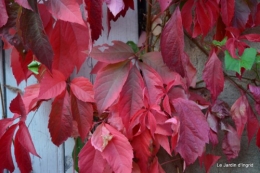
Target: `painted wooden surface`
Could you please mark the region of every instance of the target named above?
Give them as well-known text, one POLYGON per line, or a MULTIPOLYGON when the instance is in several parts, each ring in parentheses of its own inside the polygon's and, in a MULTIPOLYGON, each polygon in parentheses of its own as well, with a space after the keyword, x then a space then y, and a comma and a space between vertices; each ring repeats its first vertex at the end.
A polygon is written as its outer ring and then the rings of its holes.
MULTIPOLYGON (((32 160, 33 172, 36 173, 72 173, 73 171, 72 151, 74 146, 74 141, 72 138, 59 147, 57 147, 52 143, 47 126, 50 112, 51 101, 42 104, 39 110, 35 112, 29 114, 26 122, 32 137, 36 150, 41 157, 42 158, 38 158, 31 155, 32 160)), ((104 27, 104 32, 103 30, 102 36, 95 44, 111 43, 112 40, 120 40, 125 42, 131 40, 137 42, 138 38, 138 33, 137 10, 129 10, 125 17, 126 18, 120 18, 116 23, 112 22, 111 24, 112 30, 107 38, 107 27, 104 27)), ((18 94, 3 86, 8 85, 10 86, 17 87, 17 86, 16 82, 12 73, 10 58, 10 51, 6 49, 5 54, 5 71, 6 83, 4 83, 3 76, 4 78, 2 63, 0 63, 0 82, 2 86, 6 93, 6 103, 9 107, 10 101, 18 94)), ((80 70, 78 74, 74 74, 73 76, 84 76, 90 78, 91 65, 91 61, 89 58, 85 63, 80 70)), ((31 84, 36 83, 36 79, 30 78, 27 83, 23 82, 18 86, 18 88, 22 90, 26 86, 31 84)), ((7 109, 7 117, 13 117, 12 113, 7 109)), ((0 51, 0 62, 3 62, 2 54, 0 51)), ((18 173, 20 172, 16 166, 14 173, 18 173)), ((106 25, 106 17, 104 14, 104 19, 103 23, 106 25)), ((137 5, 135 0, 135 9, 137 9, 137 5)), ((93 59, 92 64, 93 66, 95 63, 93 59)), ((2 116, 2 107, 0 112, 2 116)))

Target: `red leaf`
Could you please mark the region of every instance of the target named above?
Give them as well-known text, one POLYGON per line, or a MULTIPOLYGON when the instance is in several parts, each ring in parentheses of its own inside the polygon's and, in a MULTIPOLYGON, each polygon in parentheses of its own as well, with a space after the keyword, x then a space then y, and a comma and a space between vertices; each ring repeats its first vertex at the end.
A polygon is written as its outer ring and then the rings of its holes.
POLYGON ((209 142, 208 134, 210 130, 205 117, 198 106, 193 102, 191 101, 180 98, 173 100, 173 104, 175 109, 179 116, 180 122, 180 135, 178 143, 176 147, 176 151, 180 154, 187 164, 188 165, 194 162, 197 158, 197 157, 202 155, 204 149, 205 143, 209 142))
POLYGON ((12 118, 4 118, 6 119, 1 119, 0 122, 0 140, 2 136, 13 122, 15 120, 12 118))
POLYGON ((124 85, 120 94, 120 99, 118 104, 119 114, 122 118, 124 124, 126 128, 128 128, 131 117, 139 110, 144 106, 143 99, 143 93, 144 83, 141 75, 139 71, 136 67, 137 66, 133 66, 129 73, 129 75, 124 85))
MULTIPOLYGON (((82 24, 80 25, 85 25, 84 21, 83 21, 81 13, 79 3, 78 5, 77 0, 47 0, 49 1, 44 1, 44 3, 49 11, 55 18, 70 22, 75 23, 82 24)), ((86 37, 85 39, 87 39, 86 37)))
POLYGON ((181 12, 182 18, 186 18, 185 19, 183 22, 183 26, 187 31, 187 32, 191 33, 192 17, 192 9, 194 4, 194 0, 190 0, 188 1, 184 4, 182 9, 181 12))
POLYGON ((52 32, 51 39, 51 41, 54 51, 55 54, 53 62, 53 68, 58 70, 62 72, 64 74, 65 78, 69 77, 69 76, 76 65, 77 69, 78 71, 85 60, 86 60, 87 56, 83 51, 90 51, 92 46, 92 43, 90 33, 88 26, 84 26, 74 23, 66 22, 59 20, 58 20, 52 32))
POLYGON ((255 22, 256 26, 260 25, 260 4, 258 4, 257 7, 257 11, 255 15, 255 22))
POLYGON ((24 121, 25 121, 26 115, 27 115, 26 113, 26 109, 22 98, 20 94, 16 94, 18 95, 11 101, 10 106, 9 108, 12 113, 16 113, 20 115, 21 115, 21 120, 24 121))
POLYGON ((206 154, 208 155, 204 155, 202 156, 205 167, 207 173, 209 173, 211 167, 215 164, 216 164, 216 163, 221 157, 222 156, 217 156, 210 154, 206 154))
POLYGON ((169 6, 170 5, 172 1, 168 0, 159 0, 160 8, 161 8, 161 12, 165 11, 169 6))
POLYGON ((105 124, 104 127, 111 133, 113 137, 101 154, 102 154, 103 158, 107 160, 108 163, 111 167, 114 172, 121 173, 131 173, 132 169, 133 150, 131 145, 126 137, 121 133, 115 129, 111 126, 107 124, 105 124))
POLYGON ((243 39, 244 38, 248 40, 248 41, 255 42, 260 42, 260 34, 247 34, 240 37, 240 39, 243 39))
POLYGON ((232 119, 233 119, 236 125, 236 129, 239 137, 241 137, 244 129, 244 127, 247 121, 247 111, 248 107, 247 103, 246 98, 243 94, 241 97, 237 99, 235 103, 232 105, 231 110, 232 119))
POLYGON ((30 111, 35 109, 38 105, 37 106, 39 92, 40 88, 40 84, 33 84, 35 85, 31 85, 26 87, 24 92, 23 99, 26 111, 26 113, 29 113, 30 111))
POLYGON ((160 145, 161 145, 168 154, 171 155, 170 143, 169 142, 168 136, 161 135, 159 134, 155 134, 155 137, 160 145))
POLYGON ((16 161, 20 171, 22 172, 20 173, 28 173, 32 171, 32 167, 31 160, 29 153, 23 146, 19 141, 17 138, 17 134, 14 141, 14 152, 16 161))
POLYGON ((104 1, 107 5, 109 9, 115 17, 120 11, 124 9, 125 6, 123 0, 111 0, 113 1, 109 0, 104 0, 104 1))
POLYGON ((29 6, 28 0, 16 0, 14 1, 23 7, 29 10, 32 10, 33 12, 33 10, 30 5, 29 6))
POLYGON ((247 101, 247 120, 248 118, 247 125, 247 129, 248 143, 250 143, 250 142, 257 131, 257 130, 259 127, 259 123, 257 118, 250 105, 248 102, 248 99, 247 101))
POLYGON ((214 51, 209 58, 209 59, 207 62, 203 71, 203 78, 205 82, 207 87, 211 92, 211 93, 213 100, 216 100, 219 94, 223 91, 224 85, 224 76, 223 72, 222 65, 221 61, 220 61, 214 51))
POLYGON ((260 129, 259 127, 257 134, 256 140, 256 144, 260 149, 260 129))
POLYGON ((0 166, 0 170, 2 173, 4 169, 8 169, 11 172, 13 172, 15 168, 13 163, 11 150, 12 140, 14 133, 17 127, 17 124, 15 124, 10 127, 0 139, 0 161, 1 159, 0 166))
POLYGON ((101 113, 106 109, 113 104, 113 103, 118 97, 120 93, 127 78, 129 72, 130 66, 130 62, 126 61, 128 62, 123 62, 109 65, 104 68, 103 68, 98 72, 94 86, 94 90, 95 94, 94 97, 96 101, 98 109, 98 112, 101 113))
POLYGON ((134 52, 133 52, 132 48, 123 42, 119 41, 113 41, 113 44, 114 45, 110 46, 106 44, 101 46, 97 46, 93 48, 90 54, 91 57, 99 61, 112 64, 112 63, 116 63, 124 61, 130 58, 131 57, 135 56, 134 52), (103 47, 107 47, 106 48, 103 52, 99 49, 103 47))
POLYGON ((40 90, 38 99, 48 99, 53 98, 57 96, 63 92, 65 90, 66 84, 64 75, 60 72, 56 70, 53 70, 52 72, 52 76, 51 74, 47 72, 45 73, 43 78, 41 81, 40 86, 40 90))
POLYGON ((235 1, 236 0, 223 0, 219 1, 221 2, 221 14, 223 23, 227 26, 230 26, 230 24, 234 15, 235 1))
POLYGON ((139 65, 142 71, 145 84, 147 88, 149 99, 149 103, 152 105, 157 105, 161 100, 161 99, 163 92, 163 82, 159 74, 152 68, 144 63, 139 63, 139 65))
POLYGON ((80 100, 84 102, 94 102, 94 94, 93 87, 91 83, 87 78, 81 77, 77 77, 72 80, 70 86, 71 90, 76 97, 80 100))
POLYGON ((234 16, 232 22, 233 26, 236 27, 241 30, 245 29, 245 26, 248 20, 248 18, 250 14, 250 10, 248 6, 245 1, 238 0, 240 1, 235 1, 235 11, 234 16))
POLYGON ((52 141, 56 146, 58 146, 64 142, 70 136, 72 132, 72 120, 70 103, 69 96, 67 92, 68 91, 63 91, 60 95, 55 98, 52 104, 52 108, 51 109, 49 122, 48 127, 51 135, 52 141))
POLYGON ((222 148, 223 152, 227 157, 228 160, 232 159, 237 157, 240 150, 240 139, 237 133, 233 127, 229 125, 227 127, 227 131, 226 131, 224 139, 222 144, 222 148))
POLYGON ((80 172, 93 173, 103 173, 103 172, 105 165, 105 161, 102 156, 100 151, 96 150, 91 144, 91 138, 85 145, 80 152, 78 156, 79 158, 79 163, 78 161, 80 172))
POLYGON ((97 40, 101 34, 103 29, 102 24, 102 7, 103 1, 101 0, 85 0, 86 5, 86 9, 88 13, 88 18, 87 18, 89 25, 90 23, 91 32, 91 36, 93 40, 97 40))
POLYGON ((93 134, 91 138, 91 143, 92 145, 95 149, 101 151, 99 152, 103 152, 103 151, 107 146, 113 138, 113 134, 112 136, 110 132, 104 125, 105 124, 102 124, 98 126, 93 134))
POLYGON ((49 12, 44 4, 38 4, 38 8, 40 15, 45 31, 49 37, 50 35, 51 37, 51 33, 53 29, 53 25, 55 21, 51 14, 49 12))
POLYGON ((0 0, 0 7, 1 11, 0 24, 0 28, 6 24, 8 20, 8 15, 6 10, 5 1, 6 0, 0 0))
POLYGON ((19 128, 16 134, 15 140, 19 142, 19 143, 23 148, 25 151, 29 153, 29 152, 34 155, 38 157, 40 157, 37 153, 32 140, 31 136, 27 127, 24 122, 20 122, 19 124, 19 128))
POLYGON ((141 170, 141 172, 147 172, 148 170, 148 168, 153 159, 155 155, 156 151, 154 148, 154 141, 149 131, 147 130, 144 131, 144 132, 134 138, 131 142, 132 146, 134 151, 135 157, 138 161, 137 163, 139 166, 141 170))
POLYGON ((85 141, 86 138, 92 125, 93 119, 93 109, 92 104, 84 102, 80 100, 78 100, 72 93, 71 97, 71 101, 72 113, 73 118, 77 123, 78 127, 78 131, 80 135, 82 141, 85 141))
POLYGON ((260 87, 252 85, 248 85, 250 91, 253 95, 255 100, 256 100, 256 102, 260 103, 260 87))
POLYGON ((184 35, 183 31, 182 20, 179 8, 177 6, 177 8, 165 26, 162 32, 161 41, 160 45, 161 49, 162 56, 165 63, 170 69, 175 71, 179 73, 180 75, 184 77, 186 73, 184 68, 187 64, 186 59, 183 55, 184 51, 184 35))

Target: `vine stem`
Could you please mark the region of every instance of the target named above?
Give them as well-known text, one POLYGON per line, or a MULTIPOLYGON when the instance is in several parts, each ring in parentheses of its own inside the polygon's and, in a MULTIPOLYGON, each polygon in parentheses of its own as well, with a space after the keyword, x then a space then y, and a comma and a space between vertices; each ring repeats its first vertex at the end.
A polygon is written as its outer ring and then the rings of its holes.
POLYGON ((2 113, 2 117, 3 119, 6 118, 6 113, 5 108, 3 95, 2 91, 1 82, 0 84, 0 95, 1 99, 2 113))
MULTIPOLYGON (((224 77, 232 83, 234 84, 232 85, 234 85, 245 93, 252 99, 255 101, 255 100, 251 94, 242 86, 239 84, 234 80, 229 75, 223 71, 224 77)), ((187 38, 189 39, 204 53, 208 58, 209 54, 199 43, 198 43, 196 39, 192 38, 187 32, 184 32, 185 36, 189 37, 187 38)))
POLYGON ((180 160, 181 160, 181 158, 177 158, 175 159, 174 159, 164 162, 160 164, 161 166, 166 164, 180 160))

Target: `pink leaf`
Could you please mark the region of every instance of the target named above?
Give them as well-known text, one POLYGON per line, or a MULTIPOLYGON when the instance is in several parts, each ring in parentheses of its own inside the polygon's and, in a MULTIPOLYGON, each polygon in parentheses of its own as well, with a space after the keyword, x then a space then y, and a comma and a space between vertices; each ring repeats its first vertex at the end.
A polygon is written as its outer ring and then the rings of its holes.
POLYGON ((79 70, 83 62, 86 60, 87 56, 84 52, 85 51, 89 52, 91 50, 92 44, 90 33, 90 28, 89 30, 88 26, 83 26, 76 23, 65 22, 60 20, 59 19, 56 23, 51 36, 51 43, 53 47, 55 55, 53 61, 53 68, 58 70, 62 72, 64 74, 65 78, 68 78, 71 73, 74 69, 75 65, 77 68, 77 70, 79 70))
POLYGON ((155 138, 159 141, 158 142, 164 149, 170 156, 171 154, 170 144, 169 141, 168 136, 161 135, 157 134, 155 134, 155 138))
POLYGON ((65 90, 66 84, 64 75, 60 72, 56 70, 53 70, 52 72, 52 76, 51 74, 47 72, 45 73, 43 78, 41 81, 40 86, 40 90, 38 99, 49 99, 57 96, 63 92, 65 90))
POLYGON ((103 152, 103 151, 111 141, 113 138, 114 137, 110 132, 104 125, 105 124, 102 124, 98 126, 93 134, 91 138, 91 143, 92 145, 95 149, 101 151, 99 152, 103 152))
POLYGON ((36 84, 28 86, 25 89, 24 96, 23 94, 23 99, 26 111, 26 113, 29 113, 30 111, 35 109, 36 106, 37 108, 38 97, 40 88, 40 84, 36 84))
POLYGON ((120 11, 124 9, 125 6, 123 0, 104 0, 104 1, 107 5, 109 9, 112 13, 115 17, 120 11))
POLYGON ((55 18, 70 22, 75 23, 82 24, 80 25, 85 25, 84 21, 83 21, 81 13, 79 4, 78 4, 77 0, 47 0, 49 1, 44 1, 44 3, 49 11, 55 18))
POLYGON ((80 100, 84 102, 94 102, 94 94, 93 87, 91 83, 87 78, 81 77, 77 77, 72 80, 70 86, 71 90, 76 97, 80 100))
POLYGON ((143 96, 143 93, 144 83, 141 75, 139 71, 136 67, 137 66, 133 66, 129 73, 129 75, 124 85, 120 94, 120 98, 118 106, 119 112, 120 117, 122 117, 123 122, 126 128, 128 128, 129 123, 132 116, 139 110, 144 106, 143 99, 142 94, 143 96))
POLYGON ((29 6, 28 0, 16 0, 14 1, 23 7, 29 10, 32 10, 33 12, 33 10, 30 5, 29 6))
POLYGON ((170 69, 175 71, 179 73, 180 75, 184 77, 185 75, 185 71, 184 67, 185 67, 187 63, 185 57, 183 56, 184 50, 184 35, 183 31, 182 20, 179 8, 177 7, 168 22, 165 26, 162 32, 161 40, 161 44, 160 42, 162 56, 165 63, 170 69))
POLYGON ((220 10, 221 14, 223 23, 227 26, 230 26, 230 24, 234 15, 235 1, 236 0, 223 0, 219 1, 221 2, 221 12, 220 10))
POLYGON ((98 72, 94 86, 94 93, 95 91, 94 97, 96 101, 98 109, 98 112, 101 113, 110 106, 111 106, 118 97, 120 93, 127 78, 129 71, 130 67, 130 63, 128 62, 120 62, 122 63, 112 64, 107 66, 100 71, 98 72))
POLYGON ((19 124, 19 128, 16 134, 15 140, 19 142, 19 143, 23 148, 25 151, 29 153, 29 152, 34 155, 38 157, 40 157, 37 153, 32 140, 31 136, 27 127, 24 122, 20 122, 19 124))
POLYGON ((227 127, 227 131, 226 131, 224 139, 222 144, 222 148, 223 152, 227 157, 228 160, 232 159, 237 157, 240 150, 240 139, 237 133, 233 127, 229 125, 227 127))
POLYGON ((170 5, 172 1, 170 0, 159 0, 160 8, 161 8, 161 12, 165 11, 169 6, 170 5))
POLYGON ((131 47, 125 43, 120 41, 113 41, 113 45, 111 46, 106 44, 102 46, 97 46, 93 48, 90 54, 91 57, 99 61, 112 64, 112 63, 116 63, 124 61, 135 55, 131 47), (99 49, 103 47, 107 47, 106 48, 103 52, 99 49))
POLYGON ((52 104, 51 112, 50 113, 50 117, 48 125, 49 130, 51 135, 52 141, 56 146, 58 146, 64 142, 70 136, 72 132, 72 120, 70 102, 69 96, 67 92, 68 91, 63 91, 60 95, 55 98, 52 104))
POLYGON ((205 143, 209 142, 208 134, 210 130, 205 117, 198 106, 193 102, 191 101, 180 98, 173 100, 173 104, 175 109, 179 116, 180 122, 180 137, 178 143, 176 147, 176 151, 182 156, 187 164, 188 165, 194 162, 197 158, 197 157, 202 155, 204 149, 205 143))
POLYGON ((107 160, 108 163, 111 167, 114 172, 121 173, 131 173, 132 169, 133 150, 131 145, 126 137, 121 133, 115 129, 111 126, 107 124, 105 124, 105 126, 112 135, 113 137, 101 154, 102 154, 103 158, 107 160))
POLYGON ((252 85, 249 85, 249 89, 252 94, 253 94, 254 98, 256 101, 256 102, 260 103, 260 87, 252 85))
POLYGON ((93 119, 93 111, 92 104, 84 102, 78 99, 72 94, 71 96, 71 100, 72 114, 73 118, 77 123, 78 127, 78 131, 80 135, 82 141, 85 141, 86 138, 92 125, 93 119))
POLYGON ((100 151, 96 150, 91 144, 91 138, 85 145, 80 152, 78 156, 79 158, 79 166, 80 172, 93 173, 103 173, 104 168, 105 164, 105 161, 102 156, 100 151))
POLYGON ((15 168, 13 163, 11 149, 12 141, 14 133, 17 127, 17 124, 15 124, 10 127, 0 139, 0 161, 1 159, 0 166, 0 170, 2 173, 4 169, 8 169, 11 172, 13 172, 15 168))
POLYGON ((22 118, 20 118, 24 121, 26 117, 27 113, 26 115, 26 111, 24 103, 22 98, 20 94, 18 93, 16 97, 11 101, 10 106, 9 108, 12 113, 15 113, 21 115, 22 118))
POLYGON ((0 0, 0 5, 1 13, 0 24, 0 28, 6 24, 8 20, 8 15, 6 9, 5 0, 0 0))
POLYGON ((237 99, 235 103, 232 105, 231 110, 232 119, 233 119, 236 125, 236 129, 239 137, 241 137, 244 129, 244 127, 247 121, 247 111, 248 107, 245 96, 243 94, 241 97, 237 99))
POLYGON ((6 119, 1 119, 0 122, 0 140, 2 136, 6 131, 7 129, 8 131, 9 126, 12 125, 12 124, 14 120, 13 118, 4 118, 6 119))
POLYGON ((205 82, 208 89, 210 90, 213 100, 216 100, 219 94, 223 91, 224 85, 224 76, 222 68, 222 64, 215 53, 216 52, 213 52, 205 66, 204 70, 203 71, 203 78, 205 82))

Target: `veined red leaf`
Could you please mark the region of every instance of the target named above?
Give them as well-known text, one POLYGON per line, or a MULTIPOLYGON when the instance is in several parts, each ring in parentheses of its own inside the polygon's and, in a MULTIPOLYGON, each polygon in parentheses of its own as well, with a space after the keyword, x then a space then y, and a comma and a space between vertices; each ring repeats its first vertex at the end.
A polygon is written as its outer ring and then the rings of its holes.
POLYGON ((52 32, 51 39, 51 41, 54 51, 55 54, 53 62, 53 68, 58 70, 62 72, 67 79, 71 73, 76 65, 77 69, 78 71, 85 60, 86 60, 87 56, 83 51, 87 51, 88 52, 91 50, 92 44, 90 33, 88 26, 83 26, 76 23, 72 23, 59 20, 58 20, 52 32))
POLYGON ((177 7, 168 22, 165 26, 162 32, 161 41, 160 45, 161 49, 162 56, 165 63, 170 69, 175 71, 179 73, 180 75, 184 77, 186 73, 184 67, 185 67, 187 63, 185 57, 183 56, 184 50, 184 36, 182 23, 182 19, 179 8, 177 7))
POLYGON ((8 19, 8 15, 6 10, 5 1, 6 0, 0 0, 0 5, 1 13, 0 24, 0 28, 6 24, 8 19))
POLYGON ((234 14, 235 4, 235 0, 222 0, 220 1, 221 3, 221 14, 223 23, 227 26, 230 26, 230 24, 233 18, 234 14))
POLYGON ((137 66, 133 66, 130 71, 127 79, 125 84, 124 85, 120 94, 119 105, 118 103, 119 114, 121 118, 122 116, 122 120, 126 128, 128 128, 129 123, 132 116, 139 110, 144 106, 143 99, 143 93, 144 83, 141 75, 139 71, 136 67, 137 66))
POLYGON ((107 5, 109 9, 112 13, 115 17, 120 11, 124 9, 125 5, 124 6, 124 1, 122 0, 104 0, 104 1, 107 5))
POLYGON ((92 145, 95 149, 100 151, 101 153, 106 148, 109 143, 113 138, 113 136, 110 132, 104 125, 105 124, 102 124, 100 125, 96 128, 94 133, 93 134, 91 138, 91 143, 92 145))
POLYGON ((97 74, 98 72, 99 71, 103 68, 107 66, 109 64, 100 61, 99 60, 91 71, 91 74, 97 74))
POLYGON ((2 173, 5 168, 11 172, 13 172, 15 168, 14 167, 13 161, 12 159, 11 148, 13 136, 15 131, 17 127, 17 124, 15 124, 10 127, 0 139, 0 161, 1 159, 0 166, 0 170, 2 173))
POLYGON ((58 146, 64 142, 70 136, 72 132, 72 119, 71 110, 70 99, 68 94, 67 91, 63 91, 60 95, 55 98, 52 104, 51 112, 50 113, 50 117, 48 125, 49 130, 51 135, 52 141, 56 146, 58 146))
MULTIPOLYGON (((78 4, 77 0, 47 0, 49 1, 44 1, 44 3, 51 14, 56 18, 61 20, 70 22, 75 23, 82 24, 80 25, 85 25, 84 21, 83 21, 81 13, 79 4, 78 4)), ((85 39, 87 39, 86 37, 85 39)))
POLYGON ((256 144, 260 149, 260 129, 259 127, 257 134, 256 140, 256 144))
POLYGON ((87 103, 82 101, 77 98, 72 94, 71 97, 71 101, 72 113, 73 119, 77 122, 78 126, 78 131, 80 135, 82 141, 85 141, 86 138, 92 125, 93 119, 93 108, 91 103, 87 103))
POLYGON ((119 41, 113 41, 113 45, 111 46, 106 44, 101 46, 95 46, 92 50, 90 54, 91 57, 99 61, 112 64, 112 63, 116 63, 124 61, 134 56, 134 52, 130 46, 123 42, 119 41), (107 47, 106 48, 103 52, 99 49, 103 47, 107 47))
POLYGON ((33 11, 32 7, 29 5, 28 0, 15 0, 16 4, 17 3, 23 7, 29 10, 32 10, 33 11))
POLYGON ((92 83, 86 78, 82 77, 78 77, 76 78, 75 78, 71 81, 70 86, 71 90, 76 97, 80 100, 84 102, 94 102, 94 93, 92 83))
POLYGON ((223 152, 227 157, 228 160, 232 159, 237 157, 240 150, 240 139, 236 131, 232 126, 228 125, 227 128, 224 139, 222 144, 222 148, 223 152))
POLYGON ((101 154, 102 154, 103 158, 107 160, 108 163, 111 167, 114 172, 121 173, 131 173, 132 169, 133 150, 131 145, 126 137, 121 133, 111 126, 107 124, 104 124, 105 128, 111 133, 113 137, 101 154))
POLYGON ((208 134, 210 129, 207 122, 205 117, 198 106, 193 102, 185 99, 179 98, 174 100, 173 99, 173 104, 176 111, 179 116, 180 122, 180 133, 179 131, 180 136, 175 150, 182 156, 187 164, 188 165, 194 162, 197 158, 197 157, 202 155, 204 149, 205 143, 209 142, 208 134))
POLYGON ((134 152, 136 160, 137 158, 138 160, 137 164, 138 164, 141 170, 141 172, 147 172, 148 170, 148 168, 152 161, 155 156, 156 150, 154 147, 154 141, 149 131, 147 129, 144 131, 139 135, 133 138, 133 139, 131 142, 134 152))
POLYGON ((10 106, 9 108, 12 113, 16 113, 20 115, 21 115, 21 121, 25 121, 27 113, 26 115, 26 109, 22 98, 19 92, 16 97, 11 101, 10 106))
POLYGON ((87 19, 90 25, 91 31, 91 36, 93 40, 97 40, 101 34, 103 29, 102 24, 102 8, 103 0, 85 0, 87 12, 88 12, 88 17, 87 19))
POLYGON ((5 133, 9 126, 13 123, 14 119, 12 118, 4 118, 6 119, 1 119, 0 122, 0 140, 2 136, 4 133, 5 133))
POLYGON ((248 20, 248 18, 250 14, 250 10, 246 2, 241 0, 237 0, 239 1, 235 1, 235 11, 234 16, 232 21, 232 25, 235 27, 236 27, 241 30, 245 29, 245 26, 248 20))
POLYGON ((209 173, 210 172, 210 168, 215 164, 216 164, 216 163, 221 157, 222 156, 218 156, 210 154, 205 154, 207 155, 203 155, 202 157, 206 171, 206 173, 209 173))
POLYGON ((49 12, 44 4, 38 4, 38 8, 39 12, 43 25, 44 28, 46 33, 50 38, 51 34, 51 33, 53 29, 53 25, 55 21, 51 14, 49 12))
POLYGON ((248 107, 245 95, 242 95, 242 96, 238 98, 234 104, 232 105, 231 110, 232 119, 233 119, 236 125, 236 129, 239 137, 241 137, 246 123, 247 121, 247 111, 248 107))
POLYGON ((103 173, 103 172, 105 165, 105 161, 102 156, 100 151, 95 149, 92 145, 91 142, 91 138, 85 145, 80 152, 78 156, 79 158, 79 166, 80 172, 93 173, 103 173))
POLYGON ((247 99, 247 129, 248 143, 250 143, 250 142, 255 134, 256 134, 257 130, 259 127, 259 123, 257 118, 250 105, 247 99))
POLYGON ((24 149, 25 151, 29 153, 29 152, 34 155, 38 157, 40 157, 37 153, 32 140, 31 136, 27 127, 24 122, 20 122, 19 124, 19 128, 16 134, 15 140, 17 140, 24 149))
POLYGON ((165 11, 169 6, 172 2, 173 1, 167 0, 159 0, 159 1, 161 12, 165 11))
POLYGON ((186 18, 185 19, 183 22, 183 27, 188 31, 186 32, 191 33, 192 18, 192 14, 194 2, 194 0, 190 0, 188 1, 184 4, 182 9, 181 12, 182 18, 186 18))
POLYGON ((23 99, 26 111, 26 113, 28 113, 32 110, 33 110, 37 107, 38 97, 40 89, 40 84, 34 84, 26 87, 24 92, 23 99))
MULTIPOLYGON (((45 65, 47 68, 51 69, 51 67, 53 56, 53 51, 50 43, 48 38, 45 33, 44 30, 41 19, 39 14, 30 10, 26 9, 22 9, 22 11, 21 15, 19 19, 19 28, 21 31, 23 41, 27 47, 31 49, 41 63, 45 65)), ((36 12, 37 10, 37 4, 35 4, 36 12)))
POLYGON ((98 72, 94 86, 94 97, 96 101, 99 114, 100 113, 101 113, 106 109, 113 104, 113 103, 118 97, 120 93, 127 78, 129 71, 130 67, 130 63, 131 62, 127 61, 125 62, 121 62, 116 64, 112 64, 107 66, 103 68, 98 72))
POLYGON ((32 167, 31 160, 29 153, 23 146, 17 138, 17 134, 14 141, 14 152, 16 161, 20 171, 22 172, 20 173, 28 173, 32 171, 32 167))
POLYGON ((155 70, 144 63, 139 63, 139 65, 142 71, 145 84, 147 88, 149 99, 149 103, 152 105, 157 105, 160 100, 160 97, 162 97, 163 91, 163 82, 160 76, 155 70))
POLYGON ((52 72, 52 76, 51 74, 47 72, 45 73, 43 78, 41 81, 40 86, 40 90, 38 99, 49 99, 57 96, 63 92, 65 90, 66 84, 64 75, 60 72, 56 70, 53 70, 52 72))
POLYGON ((213 100, 216 100, 219 94, 223 91, 224 85, 224 76, 221 62, 218 58, 215 52, 213 52, 209 58, 209 59, 207 62, 203 71, 203 78, 205 82, 208 89, 210 90, 213 100))

